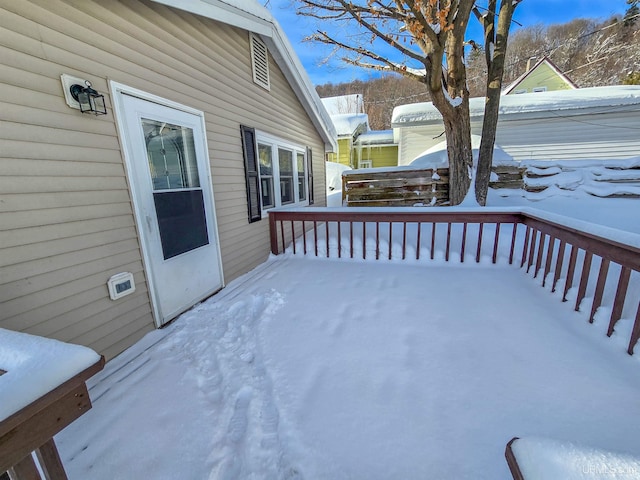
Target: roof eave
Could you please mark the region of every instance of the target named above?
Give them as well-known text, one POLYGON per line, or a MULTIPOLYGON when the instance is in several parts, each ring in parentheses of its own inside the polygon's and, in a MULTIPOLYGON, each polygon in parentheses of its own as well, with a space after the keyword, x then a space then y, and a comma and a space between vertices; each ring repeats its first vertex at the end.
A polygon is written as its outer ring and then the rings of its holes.
POLYGON ((321 136, 325 145, 325 152, 337 151, 337 135, 329 115, 323 105, 295 52, 276 20, 269 15, 270 19, 254 14, 250 11, 241 9, 222 0, 151 0, 157 3, 202 16, 255 33, 261 36, 270 49, 270 53, 286 77, 298 99, 301 103, 316 129, 321 136))

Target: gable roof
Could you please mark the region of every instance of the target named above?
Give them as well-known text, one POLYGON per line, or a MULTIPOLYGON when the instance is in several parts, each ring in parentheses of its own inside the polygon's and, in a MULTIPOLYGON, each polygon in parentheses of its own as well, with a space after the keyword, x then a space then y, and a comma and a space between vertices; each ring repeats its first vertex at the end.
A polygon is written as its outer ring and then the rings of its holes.
POLYGON ((272 57, 282 71, 305 110, 323 139, 326 151, 337 151, 336 131, 329 115, 316 92, 306 72, 288 39, 277 21, 266 8, 261 5, 255 0, 152 0, 152 1, 208 18, 258 34, 266 44, 272 57))
POLYGON ((369 127, 367 114, 354 114, 349 113, 345 114, 341 114, 331 115, 331 119, 339 137, 349 137, 353 139, 362 133, 368 131, 369 127))
POLYGON ((512 92, 538 69, 543 65, 547 66, 571 89, 578 89, 577 85, 554 64, 551 59, 546 56, 542 58, 532 67, 526 72, 519 77, 502 91, 501 95, 506 95, 512 92))

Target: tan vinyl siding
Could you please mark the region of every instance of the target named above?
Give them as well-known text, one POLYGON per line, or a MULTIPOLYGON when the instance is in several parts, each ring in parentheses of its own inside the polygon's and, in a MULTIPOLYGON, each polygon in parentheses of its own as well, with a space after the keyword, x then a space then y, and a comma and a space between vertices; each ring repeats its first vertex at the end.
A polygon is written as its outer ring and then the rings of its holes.
POLYGON ((248 224, 240 129, 242 124, 313 149, 316 205, 324 205, 324 144, 271 54, 269 66, 271 88, 269 92, 252 82, 249 32, 145 0, 103 1, 71 0, 0 1, 0 188, 0 302, 0 326, 85 344, 110 357, 118 353, 154 327, 126 173, 109 94, 109 79, 204 112, 225 280, 229 282, 266 259, 269 252, 268 221, 248 224), (109 114, 97 118, 67 107, 59 77, 64 73, 92 80, 93 87, 105 96, 109 114), (109 299, 106 282, 111 275, 124 271, 134 272, 136 292, 115 302, 109 299))

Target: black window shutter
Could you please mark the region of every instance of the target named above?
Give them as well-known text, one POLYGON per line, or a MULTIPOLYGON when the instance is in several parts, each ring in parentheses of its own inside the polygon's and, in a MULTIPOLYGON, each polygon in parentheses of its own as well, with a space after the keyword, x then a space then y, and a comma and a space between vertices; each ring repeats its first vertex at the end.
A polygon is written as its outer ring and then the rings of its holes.
POLYGON ((309 201, 309 205, 314 204, 314 190, 313 173, 312 150, 310 147, 307 147, 307 161, 308 181, 309 201))
POLYGON ((256 148, 255 129, 241 125, 241 131, 244 160, 246 183, 249 224, 261 220, 260 187, 260 183, 256 148))

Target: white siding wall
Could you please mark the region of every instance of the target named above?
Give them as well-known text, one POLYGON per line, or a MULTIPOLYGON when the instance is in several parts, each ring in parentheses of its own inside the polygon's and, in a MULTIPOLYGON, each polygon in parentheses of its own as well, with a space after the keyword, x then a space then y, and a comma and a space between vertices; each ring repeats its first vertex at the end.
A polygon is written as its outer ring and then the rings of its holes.
MULTIPOLYGON (((517 160, 602 159, 621 159, 640 155, 640 106, 613 107, 602 113, 585 115, 564 116, 560 113, 546 118, 511 120, 499 122, 496 138, 496 143, 517 160)), ((444 140, 444 135, 435 139, 444 129, 442 125, 426 125, 399 128, 399 165, 407 165, 420 153, 444 140)), ((472 122, 472 134, 481 135, 482 127, 481 122, 472 122)))
POLYGON ((113 80, 204 111, 225 278, 227 282, 265 261, 269 251, 268 221, 248 224, 240 127, 241 123, 313 148, 316 204, 324 204, 324 145, 276 63, 270 61, 271 83, 270 93, 252 82, 248 32, 144 0, 19 0, 0 0, 0 326, 87 345, 111 358, 153 328, 151 309, 121 151, 108 91, 108 80, 113 80), (65 73, 92 80, 94 88, 106 96, 108 115, 94 118, 66 106, 59 75, 65 73), (133 271, 138 291, 116 302, 109 300, 106 282, 113 273, 133 271))

